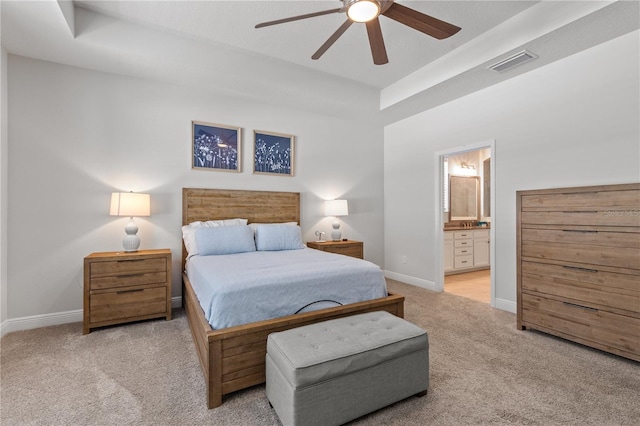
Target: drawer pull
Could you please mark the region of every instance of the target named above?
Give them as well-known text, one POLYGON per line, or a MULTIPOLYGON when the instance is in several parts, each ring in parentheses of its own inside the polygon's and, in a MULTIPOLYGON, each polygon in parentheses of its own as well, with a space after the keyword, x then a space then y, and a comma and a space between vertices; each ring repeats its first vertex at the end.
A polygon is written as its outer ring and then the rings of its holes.
POLYGON ((134 274, 120 275, 119 274, 118 279, 124 279, 134 277, 143 276, 146 274, 144 273, 136 273, 134 274))
POLYGON ((581 305, 568 302, 564 302, 562 303, 568 306, 574 307, 591 311, 596 312, 599 310, 595 308, 588 307, 581 305))
POLYGON ((586 272, 595 273, 599 272, 598 270, 585 268, 579 267, 567 266, 563 265, 563 268, 573 270, 581 271, 586 272))
POLYGON ((130 290, 125 290, 117 291, 117 294, 133 293, 136 292, 142 292, 145 290, 143 289, 128 289, 130 290))
POLYGON ((563 232, 567 232, 584 233, 598 233, 598 231, 596 230, 571 230, 563 229, 563 232))
POLYGON ((121 263, 130 262, 143 262, 147 259, 120 259, 115 262, 121 263))

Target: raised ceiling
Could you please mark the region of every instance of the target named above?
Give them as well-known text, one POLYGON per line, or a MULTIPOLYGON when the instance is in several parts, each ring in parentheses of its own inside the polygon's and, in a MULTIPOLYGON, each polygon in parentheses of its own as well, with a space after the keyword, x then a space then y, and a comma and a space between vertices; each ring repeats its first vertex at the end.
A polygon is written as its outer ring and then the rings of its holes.
POLYGON ((309 97, 309 102, 347 104, 349 99, 354 100, 354 91, 375 93, 380 103, 375 109, 391 109, 404 102, 423 98, 422 107, 443 102, 538 67, 639 28, 638 1, 605 2, 591 1, 397 1, 403 5, 462 27, 460 32, 445 40, 437 40, 385 17, 380 20, 389 60, 387 65, 373 65, 364 24, 355 24, 317 61, 310 57, 346 19, 344 13, 327 15, 260 29, 254 28, 257 23, 339 7, 339 0, 275 1, 59 1, 2 1, 2 43, 9 53, 113 73, 165 80, 197 86, 218 85, 220 90, 236 96, 286 97, 288 91, 320 91, 309 97), (487 65, 525 48, 540 57, 505 74, 486 70, 487 65), (348 99, 338 100, 333 91, 347 93, 348 99))

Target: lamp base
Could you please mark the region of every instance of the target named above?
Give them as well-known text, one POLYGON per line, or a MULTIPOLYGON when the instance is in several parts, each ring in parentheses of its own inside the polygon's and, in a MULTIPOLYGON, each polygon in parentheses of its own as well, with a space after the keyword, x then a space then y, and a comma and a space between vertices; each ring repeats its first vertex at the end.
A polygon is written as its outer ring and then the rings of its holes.
POLYGON ((127 235, 123 240, 123 246, 126 252, 137 252, 140 245, 140 238, 136 235, 138 231, 138 227, 131 217, 125 228, 125 232, 127 235))
POLYGON ((335 221, 337 222, 333 222, 332 226, 333 230, 331 233, 331 237, 333 241, 340 241, 341 239, 341 231, 339 230, 340 226, 339 222, 335 221))

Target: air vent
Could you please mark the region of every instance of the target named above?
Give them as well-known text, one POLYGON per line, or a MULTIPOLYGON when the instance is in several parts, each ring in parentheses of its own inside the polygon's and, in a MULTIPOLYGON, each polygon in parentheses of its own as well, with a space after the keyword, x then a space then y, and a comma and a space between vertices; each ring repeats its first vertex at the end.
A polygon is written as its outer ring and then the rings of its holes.
POLYGON ((503 72, 514 67, 534 59, 538 56, 526 50, 517 53, 486 68, 499 72, 503 72))

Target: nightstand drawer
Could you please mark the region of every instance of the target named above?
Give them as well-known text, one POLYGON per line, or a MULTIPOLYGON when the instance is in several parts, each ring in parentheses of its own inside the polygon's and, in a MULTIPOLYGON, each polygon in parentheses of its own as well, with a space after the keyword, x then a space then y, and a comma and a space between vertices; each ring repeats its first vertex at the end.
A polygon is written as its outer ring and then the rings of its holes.
POLYGON ((90 311, 90 319, 92 323, 118 320, 155 314, 164 314, 166 311, 166 287, 155 287, 151 288, 134 288, 95 294, 91 294, 90 311))
POLYGON ((112 276, 108 276, 92 279, 90 285, 91 290, 97 290, 140 285, 159 284, 164 285, 167 280, 166 272, 135 273, 131 273, 112 276))
POLYGON ((165 258, 131 259, 132 258, 114 261, 94 262, 91 265, 91 277, 93 278, 103 276, 134 274, 148 272, 152 272, 166 269, 166 262, 165 258))
POLYGON ((363 243, 359 241, 347 240, 337 241, 307 242, 307 247, 319 250, 353 257, 363 259, 363 243))
POLYGON ((345 255, 353 257, 361 258, 363 257, 362 250, 362 246, 350 245, 352 246, 337 246, 333 247, 329 250, 323 250, 325 251, 329 251, 333 253, 345 255))

